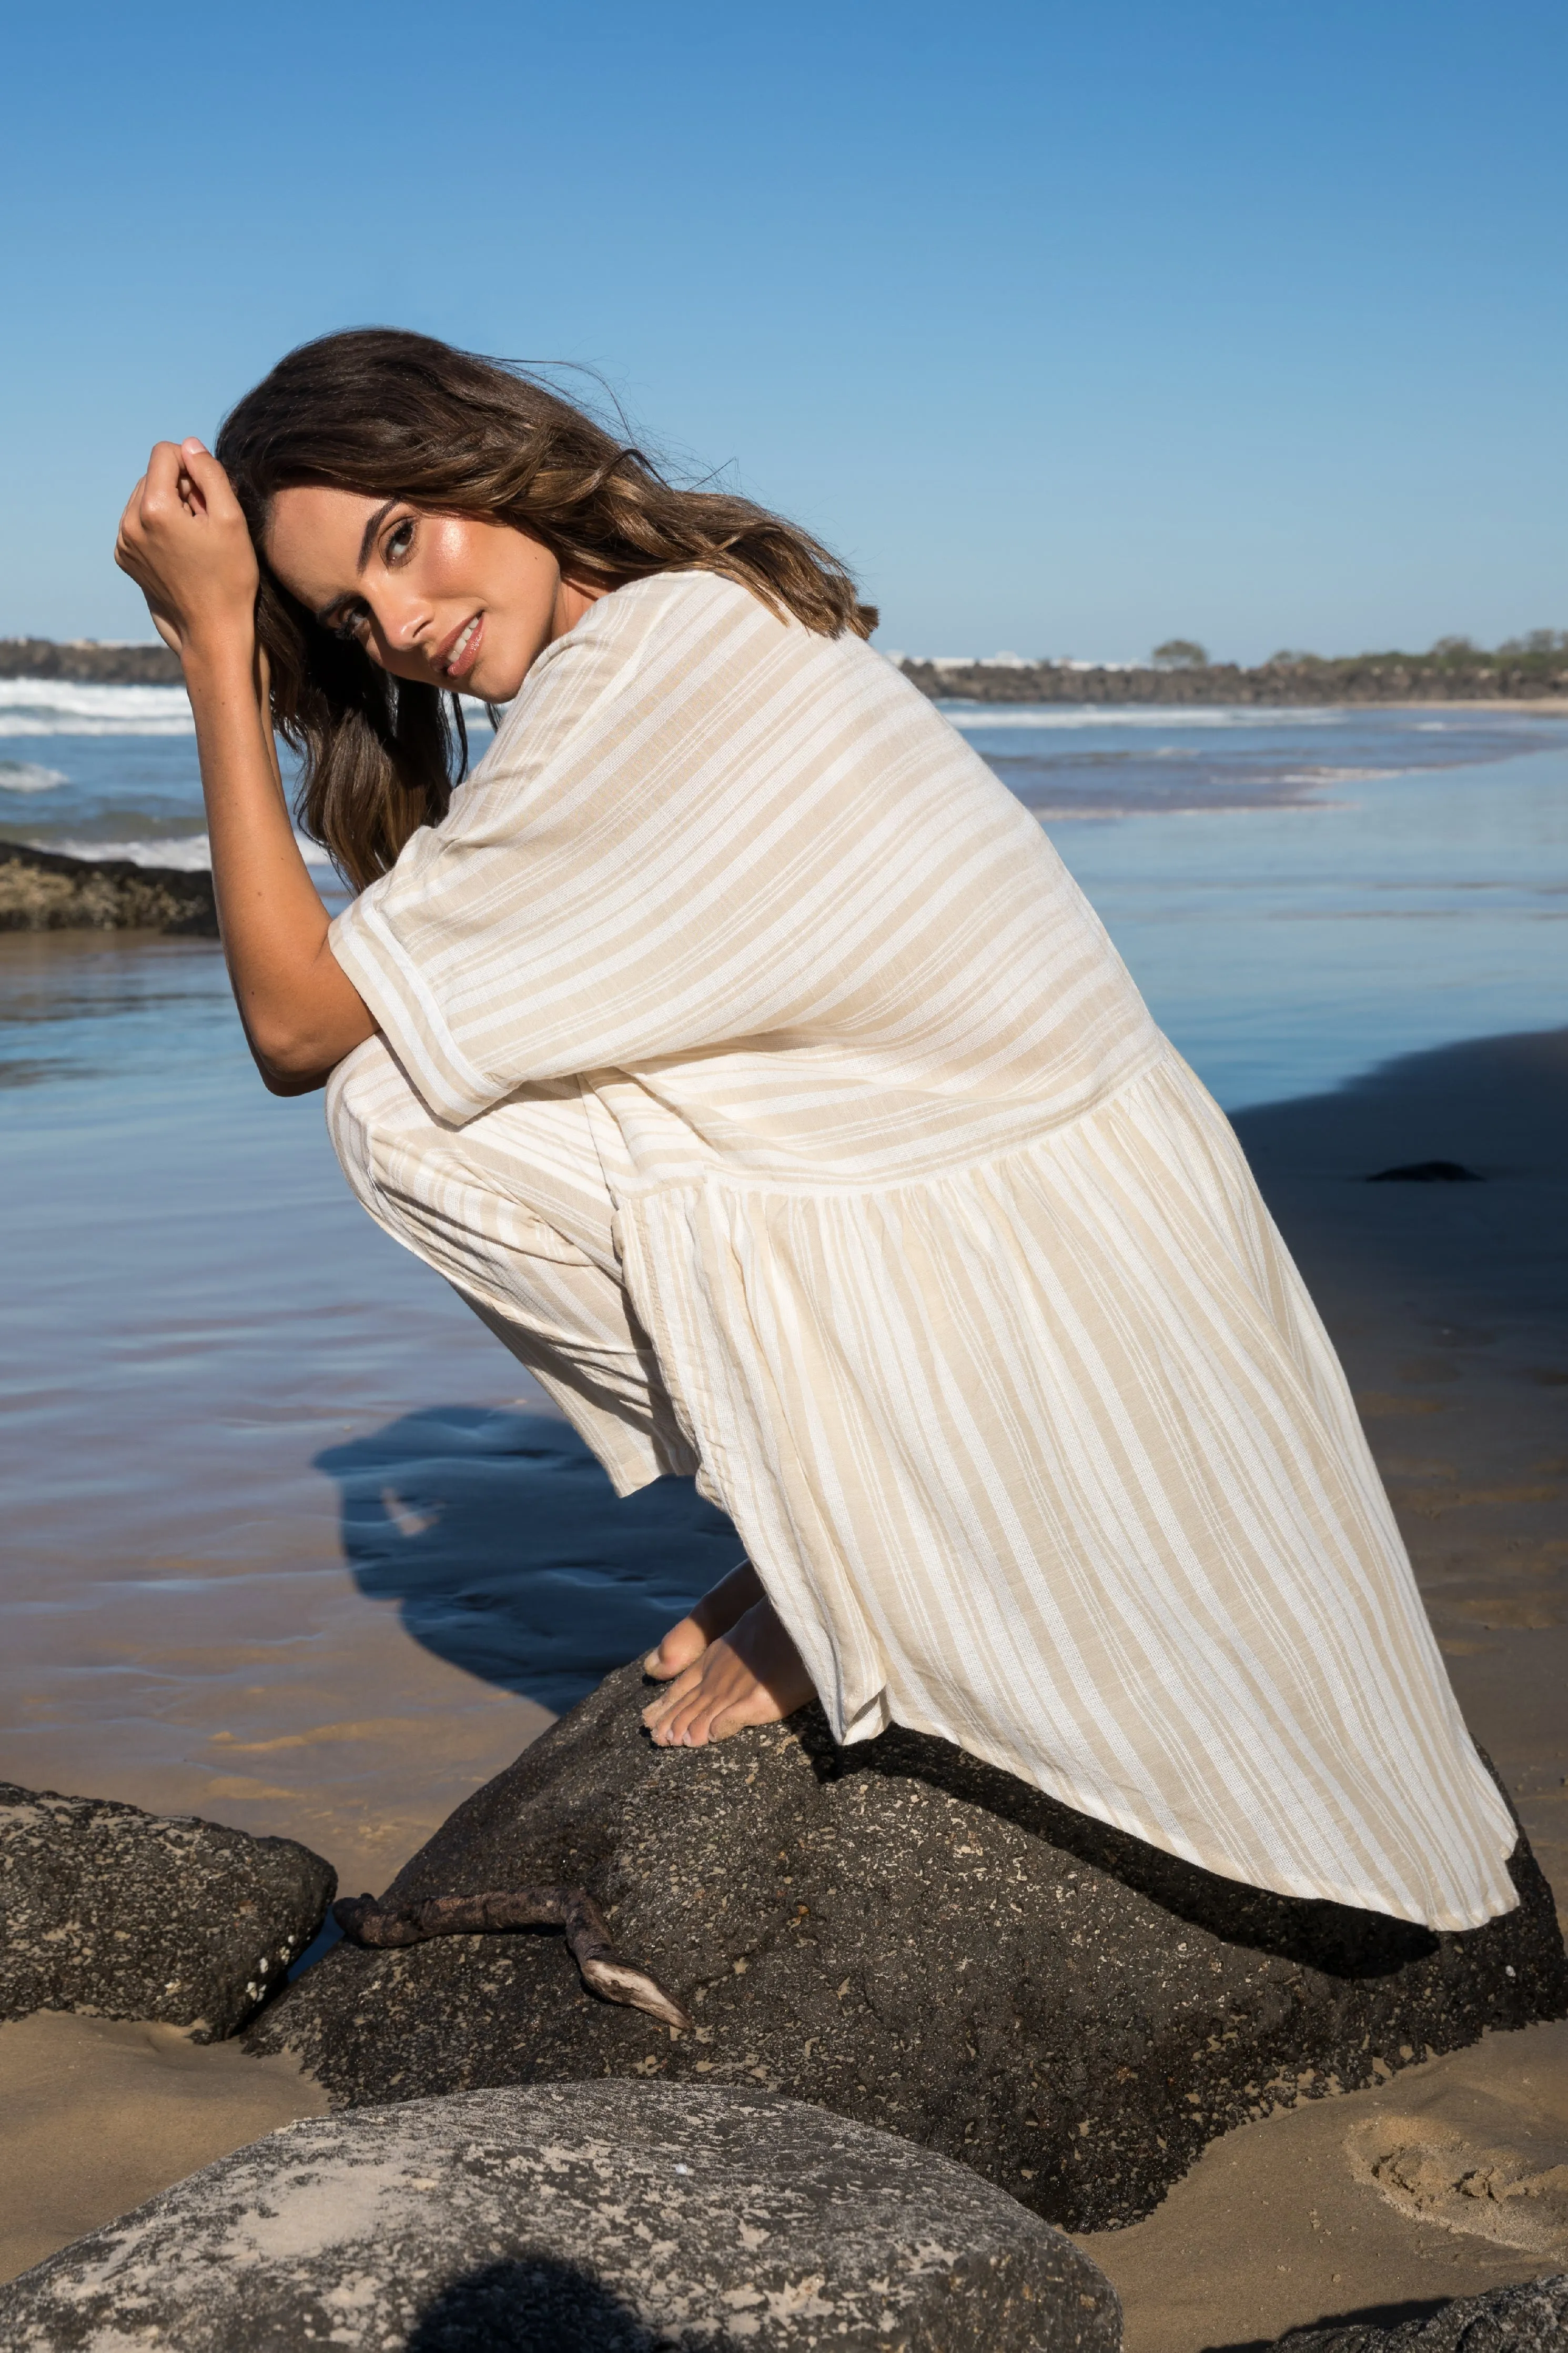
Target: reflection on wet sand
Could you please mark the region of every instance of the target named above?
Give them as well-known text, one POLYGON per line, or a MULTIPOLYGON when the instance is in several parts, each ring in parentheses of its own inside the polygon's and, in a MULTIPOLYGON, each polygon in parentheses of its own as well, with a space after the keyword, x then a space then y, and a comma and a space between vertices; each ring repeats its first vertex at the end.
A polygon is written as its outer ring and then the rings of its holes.
POLYGON ((0 1050, 37 1076, 11 1095, 1 1147, 12 1248, 0 1275, 10 1347, 0 1371, 0 1502, 8 1566, 0 1607, 0 1776, 300 1837, 332 1860, 346 1885, 379 1889, 442 1818, 613 1662, 650 1639, 735 1556, 728 1524, 679 1482, 619 1504, 573 1432, 451 1293, 374 1230, 347 1193, 322 1133, 319 1101, 272 1102, 249 1071, 216 951, 197 944, 72 938, 0 938, 0 1050))

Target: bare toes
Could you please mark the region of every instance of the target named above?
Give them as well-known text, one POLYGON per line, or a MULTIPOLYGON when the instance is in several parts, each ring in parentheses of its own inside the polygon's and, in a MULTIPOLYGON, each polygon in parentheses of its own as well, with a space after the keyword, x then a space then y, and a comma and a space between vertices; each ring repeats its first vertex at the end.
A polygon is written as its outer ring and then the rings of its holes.
POLYGON ((690 1613, 670 1629, 643 1661, 644 1672, 655 1681, 674 1678, 700 1661, 715 1641, 729 1631, 762 1597, 763 1589, 757 1573, 749 1562, 742 1562, 699 1601, 690 1613))
POLYGON ((680 1621, 668 1632, 643 1661, 643 1672, 654 1680, 667 1680, 679 1676, 699 1662, 708 1647, 710 1637, 692 1615, 680 1621))
POLYGON ((668 1683, 668 1687, 642 1709, 642 1722, 651 1729, 663 1723, 680 1704, 699 1687, 703 1666, 700 1661, 689 1666, 668 1683))

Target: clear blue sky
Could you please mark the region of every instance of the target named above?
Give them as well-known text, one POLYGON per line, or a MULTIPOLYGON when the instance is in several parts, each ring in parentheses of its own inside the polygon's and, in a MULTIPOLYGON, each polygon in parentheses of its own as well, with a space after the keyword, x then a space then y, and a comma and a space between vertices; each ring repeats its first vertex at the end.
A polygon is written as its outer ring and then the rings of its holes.
POLYGON ((68 4, 6 13, 0 178, 0 633, 146 636, 139 601, 109 565, 113 520, 154 436, 204 433, 285 346, 337 325, 390 321, 521 359, 586 362, 605 374, 649 441, 810 523, 850 558, 886 617, 879 642, 903 649, 1135 656, 1173 632, 1240 658, 1567 626, 1567 14, 1560 0, 1077 0, 1077 5, 607 5, 591 8, 283 0, 264 9, 68 4))

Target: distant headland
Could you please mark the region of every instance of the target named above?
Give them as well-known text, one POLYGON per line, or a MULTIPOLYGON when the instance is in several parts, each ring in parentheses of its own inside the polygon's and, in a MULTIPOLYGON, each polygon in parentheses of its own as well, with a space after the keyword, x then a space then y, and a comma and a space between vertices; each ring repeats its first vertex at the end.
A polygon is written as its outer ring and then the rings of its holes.
POLYGON ((1568 631, 1540 630, 1487 651, 1464 638, 1444 638, 1425 654, 1388 651, 1330 658, 1285 649, 1257 667, 1214 661, 1195 641, 1174 640, 1159 647, 1144 664, 1091 664, 1075 661, 1029 661, 1009 654, 974 660, 895 656, 906 677, 931 699, 1000 703, 1300 706, 1419 702, 1533 702, 1568 699, 1568 631))
MULTIPOLYGON (((1486 650, 1462 637, 1444 638, 1424 654, 1393 650, 1329 658, 1287 649, 1251 668, 1213 659, 1195 641, 1174 639, 1157 648, 1146 663, 1093 663, 1001 655, 985 658, 889 656, 916 687, 931 699, 1001 703, 1172 705, 1276 705, 1568 701, 1568 631, 1542 629, 1486 650)), ((117 685, 180 683, 177 658, 162 645, 25 638, 0 639, 0 680, 30 679, 117 685)))
POLYGON ((31 679, 80 683, 165 685, 181 683, 183 674, 178 658, 162 643, 121 643, 79 640, 61 642, 32 638, 0 638, 0 680, 31 679))

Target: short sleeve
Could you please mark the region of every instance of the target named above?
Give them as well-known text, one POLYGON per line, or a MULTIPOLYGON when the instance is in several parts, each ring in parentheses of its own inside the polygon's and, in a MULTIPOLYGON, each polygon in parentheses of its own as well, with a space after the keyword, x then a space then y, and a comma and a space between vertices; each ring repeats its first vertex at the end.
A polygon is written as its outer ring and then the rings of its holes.
POLYGON ((608 596, 537 660, 492 745, 439 826, 416 833, 395 865, 332 923, 330 945, 433 1113, 460 1124, 531 1082, 646 1063, 758 1036, 800 1001, 797 841, 802 778, 769 754, 784 710, 799 707, 799 663, 824 642, 776 617, 745 590, 710 575, 661 575, 608 596))

